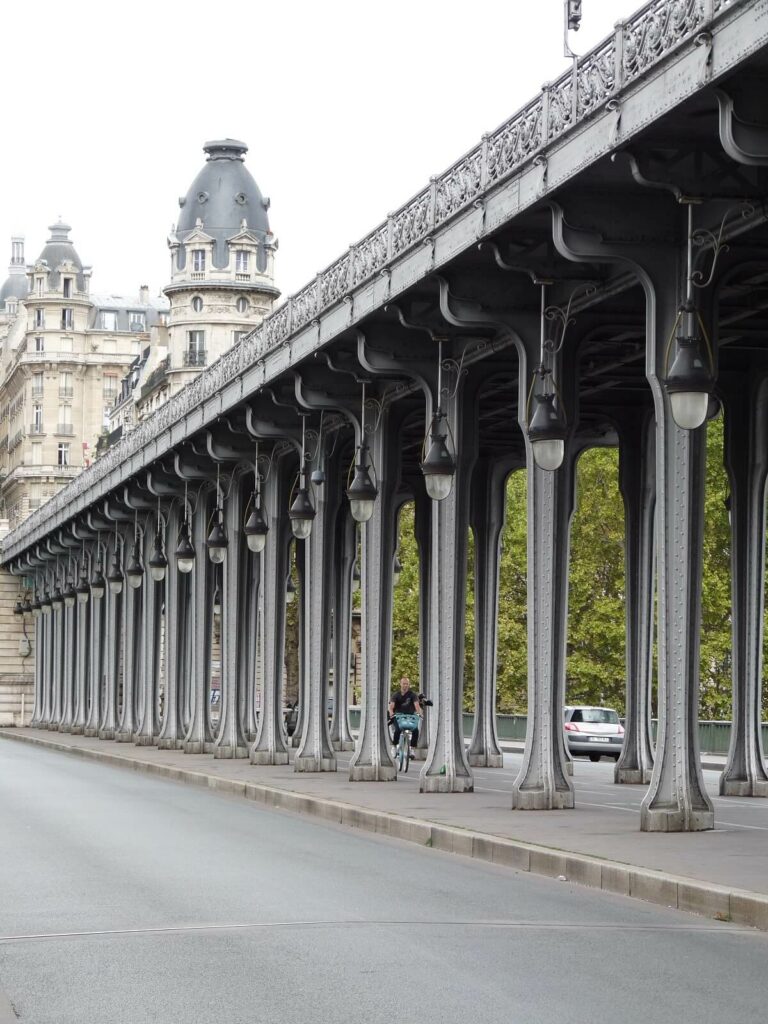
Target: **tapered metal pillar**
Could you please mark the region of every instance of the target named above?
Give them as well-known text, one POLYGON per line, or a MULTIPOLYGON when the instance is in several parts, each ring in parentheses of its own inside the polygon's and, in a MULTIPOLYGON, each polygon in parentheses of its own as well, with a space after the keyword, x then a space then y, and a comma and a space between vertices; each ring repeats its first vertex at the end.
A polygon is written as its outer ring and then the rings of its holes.
MULTIPOLYGON (((420 692, 424 692, 428 699, 432 699, 429 689, 430 672, 429 615, 431 596, 430 586, 432 549, 431 544, 431 523, 432 503, 422 484, 415 490, 414 513, 414 532, 417 550, 419 567, 419 658, 420 692)), ((424 710, 415 756, 415 760, 425 760, 430 742, 431 716, 434 712, 434 708, 424 710)))
MULTIPOLYGON (((143 599, 143 588, 135 589, 129 586, 126 578, 123 588, 122 608, 124 617, 123 633, 124 637, 122 703, 120 710, 118 728, 114 739, 118 742, 133 742, 136 725, 136 691, 139 672, 139 662, 141 655, 141 610, 143 599)), ((129 540, 126 536, 123 548, 124 555, 129 549, 129 540)))
POLYGON ((659 721, 655 761, 649 789, 641 804, 641 829, 645 831, 698 831, 714 827, 713 806, 704 785, 700 761, 698 731, 699 666, 705 467, 705 429, 687 430, 678 427, 672 415, 669 397, 661 383, 666 359, 663 349, 676 315, 677 301, 673 281, 657 291, 651 322, 655 356, 650 365, 659 367, 658 375, 649 374, 656 415, 657 530, 659 699, 659 721))
POLYGON ((395 519, 394 494, 398 483, 400 457, 398 432, 392 411, 385 406, 369 438, 372 459, 377 471, 379 491, 371 518, 361 525, 361 641, 362 677, 361 716, 357 743, 350 764, 350 781, 394 781, 398 775, 390 751, 390 741, 387 724, 391 680, 393 559, 395 550, 395 519))
POLYGON ((768 378, 751 374, 722 382, 725 399, 725 458, 731 489, 732 646, 733 700, 731 736, 727 762, 720 778, 719 791, 724 796, 768 796, 768 783, 761 731, 762 654, 764 622, 765 546, 766 515, 765 510, 766 480, 768 473, 768 378))
POLYGON ((55 666, 54 653, 54 621, 56 614, 49 604, 47 611, 43 614, 45 634, 44 663, 43 703, 40 727, 47 730, 50 726, 53 688, 53 675, 55 666))
POLYGON ((104 670, 105 684, 103 713, 99 730, 99 739, 114 739, 117 728, 117 708, 118 684, 123 644, 121 626, 121 606, 123 594, 114 594, 107 585, 105 596, 105 617, 104 670))
POLYGON ((74 718, 71 730, 72 734, 83 734, 87 719, 88 681, 89 672, 88 659, 88 651, 90 607, 88 603, 84 604, 78 601, 74 609, 76 616, 76 645, 75 680, 75 705, 74 718))
POLYGON ((285 647, 285 600, 288 571, 288 541, 289 529, 287 515, 288 487, 287 474, 291 472, 290 461, 284 458, 275 461, 262 487, 263 510, 269 527, 264 550, 261 556, 262 569, 263 607, 262 687, 257 737, 250 751, 251 764, 281 765, 289 762, 282 721, 282 689, 285 647))
POLYGON ((89 672, 89 712, 83 734, 91 737, 98 736, 102 712, 103 670, 103 616, 104 598, 94 598, 91 591, 88 601, 88 607, 90 615, 89 672))
POLYGON ((155 708, 157 697, 158 675, 160 656, 160 605, 164 599, 165 581, 157 584, 152 578, 149 569, 149 561, 152 555, 154 541, 151 529, 145 529, 143 539, 143 562, 145 569, 142 585, 142 607, 141 630, 142 638, 138 680, 139 714, 134 741, 139 746, 154 745, 156 741, 155 726, 155 708))
POLYGON ((65 605, 62 613, 63 621, 63 649, 62 668, 63 676, 62 713, 59 726, 59 730, 63 732, 71 732, 74 715, 74 688, 76 645, 76 607, 69 607, 65 605))
POLYGON ((63 711, 63 677, 64 609, 63 607, 53 612, 54 644, 54 654, 53 687, 51 716, 49 726, 50 730, 58 730, 60 725, 63 711))
POLYGON ((620 430, 619 483, 624 505, 625 525, 625 583, 626 663, 625 735, 621 754, 615 766, 614 779, 616 783, 646 784, 650 781, 653 764, 651 728, 651 686, 653 666, 655 531, 655 421, 651 411, 626 419, 620 430))
POLYGON ((190 579, 192 598, 191 606, 192 616, 191 628, 193 637, 192 662, 193 697, 191 718, 188 730, 184 738, 184 752, 189 754, 204 753, 207 744, 212 742, 208 713, 211 649, 212 606, 210 599, 210 579, 212 575, 205 542, 208 524, 208 503, 206 493, 200 492, 193 515, 192 542, 195 548, 195 562, 190 579))
POLYGON ((304 578, 302 588, 301 658, 303 674, 301 699, 303 706, 301 738, 294 761, 294 771, 302 772, 336 771, 336 761, 330 739, 326 706, 327 688, 327 669, 329 662, 329 639, 328 628, 331 593, 331 569, 333 557, 335 520, 338 508, 338 459, 328 459, 327 481, 314 488, 316 514, 311 534, 306 540, 298 542, 304 547, 304 578))
MULTIPOLYGON (((31 729, 39 727, 42 716, 43 694, 42 680, 43 674, 43 638, 42 615, 33 616, 34 638, 34 704, 32 716, 29 724, 31 729)), ((37 584, 33 593, 32 600, 36 599, 37 584)))
POLYGON ((331 741, 333 749, 337 751, 353 750, 355 745, 351 733, 349 718, 349 672, 350 668, 352 572, 356 556, 357 540, 356 524, 346 507, 341 507, 337 519, 336 557, 334 561, 333 608, 333 666, 334 696, 331 726, 331 741))
POLYGON ((456 473, 450 493, 445 499, 431 501, 431 549, 429 621, 430 673, 426 694, 434 701, 430 746, 420 776, 420 791, 425 792, 471 792, 474 787, 472 772, 467 761, 463 733, 463 700, 468 536, 469 524, 469 485, 475 454, 471 430, 477 430, 476 399, 459 375, 458 381, 451 372, 444 404, 447 421, 456 445, 456 473))
POLYGON ((241 664, 240 649, 244 643, 245 631, 244 571, 247 554, 242 531, 243 517, 242 489, 240 480, 234 479, 225 506, 225 518, 228 541, 227 553, 223 566, 222 588, 221 663, 221 719, 214 749, 214 758, 248 758, 248 745, 242 729, 240 710, 240 693, 246 679, 238 674, 241 664))
POLYGON ((513 785, 512 807, 523 810, 567 809, 574 807, 574 792, 567 766, 563 729, 567 616, 569 526, 572 510, 573 471, 574 455, 567 441, 565 461, 559 469, 552 471, 541 469, 533 457, 530 442, 526 439, 527 473, 528 570, 527 574, 528 704, 525 750, 521 769, 513 785))
POLYGON ((169 512, 165 548, 167 562, 165 593, 165 667, 163 717, 157 743, 159 749, 177 749, 181 744, 179 704, 180 690, 184 669, 184 645, 187 620, 187 577, 178 571, 175 549, 180 526, 178 505, 173 505, 169 512))
POLYGON ((497 460, 484 460, 476 465, 473 476, 470 514, 475 544, 475 715, 473 732, 468 755, 469 764, 474 767, 503 767, 503 756, 498 740, 496 717, 496 689, 499 575, 501 536, 504 524, 506 499, 506 481, 510 466, 497 460))

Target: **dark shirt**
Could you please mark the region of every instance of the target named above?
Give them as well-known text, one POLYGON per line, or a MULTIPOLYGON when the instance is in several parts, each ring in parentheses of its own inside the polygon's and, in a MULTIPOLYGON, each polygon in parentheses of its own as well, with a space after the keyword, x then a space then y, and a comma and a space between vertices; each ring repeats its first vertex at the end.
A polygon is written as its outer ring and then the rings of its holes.
POLYGON ((405 693, 399 691, 394 694, 391 700, 394 705, 394 714, 416 714, 416 703, 418 699, 417 695, 409 688, 405 693))

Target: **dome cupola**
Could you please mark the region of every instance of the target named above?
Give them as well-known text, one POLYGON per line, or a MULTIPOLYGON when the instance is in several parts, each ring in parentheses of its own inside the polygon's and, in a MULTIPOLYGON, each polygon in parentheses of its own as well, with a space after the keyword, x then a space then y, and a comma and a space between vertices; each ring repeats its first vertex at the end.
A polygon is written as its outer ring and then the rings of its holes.
POLYGON ((247 230, 259 241, 259 266, 262 271, 266 263, 266 253, 263 248, 270 235, 267 213, 269 201, 263 197, 254 179, 244 162, 248 148, 245 143, 231 139, 208 141, 203 148, 207 158, 205 164, 194 180, 186 195, 178 199, 181 210, 175 232, 175 239, 179 244, 176 254, 177 269, 183 269, 186 261, 185 243, 194 231, 201 231, 212 240, 212 266, 223 270, 229 263, 228 240, 247 230))
POLYGON ((49 227, 50 236, 38 258, 37 263, 47 264, 48 272, 48 289, 54 291, 59 289, 62 272, 69 275, 75 274, 77 280, 76 287, 78 291, 85 291, 85 280, 82 263, 69 236, 71 227, 60 220, 49 227))

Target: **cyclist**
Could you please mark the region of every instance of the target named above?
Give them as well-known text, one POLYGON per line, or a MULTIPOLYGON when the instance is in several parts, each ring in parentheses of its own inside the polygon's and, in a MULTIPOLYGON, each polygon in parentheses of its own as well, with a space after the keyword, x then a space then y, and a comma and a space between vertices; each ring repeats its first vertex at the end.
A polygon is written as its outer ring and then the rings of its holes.
MULTIPOLYGON (((400 680, 400 691, 393 694, 390 700, 389 707, 390 716, 394 717, 394 733, 393 740, 395 747, 397 747, 401 733, 398 716, 402 714, 415 714, 422 717, 422 711, 418 696, 410 687, 410 679, 404 674, 400 680)), ((411 745, 414 749, 418 743, 419 728, 412 730, 411 745)))

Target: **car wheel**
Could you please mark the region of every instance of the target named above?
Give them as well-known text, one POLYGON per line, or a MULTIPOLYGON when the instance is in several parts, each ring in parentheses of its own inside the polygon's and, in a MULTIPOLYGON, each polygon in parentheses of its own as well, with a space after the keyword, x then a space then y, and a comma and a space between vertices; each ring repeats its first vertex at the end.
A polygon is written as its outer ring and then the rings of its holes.
POLYGON ((599 762, 601 755, 598 753, 591 753, 587 756, 589 756, 589 760, 594 763, 599 762))

